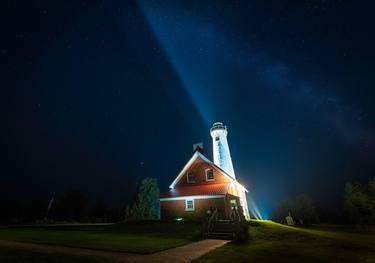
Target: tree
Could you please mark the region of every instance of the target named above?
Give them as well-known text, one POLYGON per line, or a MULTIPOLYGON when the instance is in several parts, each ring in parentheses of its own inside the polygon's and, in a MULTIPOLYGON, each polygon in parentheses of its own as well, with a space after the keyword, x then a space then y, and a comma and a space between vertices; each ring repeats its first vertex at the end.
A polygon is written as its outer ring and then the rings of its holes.
POLYGON ((315 207, 312 200, 309 196, 305 195, 301 195, 296 197, 294 201, 295 203, 295 216, 300 220, 302 220, 300 224, 306 223, 304 224, 317 223, 318 221, 318 215, 315 207))
POLYGON ((369 200, 370 212, 372 220, 372 223, 375 223, 375 178, 371 178, 373 179, 370 179, 368 187, 369 195, 369 200))
POLYGON ((72 221, 82 221, 87 214, 88 210, 88 199, 79 191, 74 190, 70 190, 65 193, 62 198, 57 201, 55 207, 52 208, 52 214, 54 219, 72 221))
POLYGON ((139 220, 156 219, 158 218, 159 210, 159 196, 160 192, 158 187, 157 178, 146 177, 139 182, 137 191, 137 195, 135 201, 132 205, 127 205, 125 212, 125 219, 139 220))
POLYGON ((344 209, 349 218, 350 222, 360 224, 375 224, 375 178, 371 178, 366 186, 356 182, 350 182, 346 183, 345 188, 345 194, 344 209))
POLYGON ((309 196, 305 195, 301 195, 296 197, 288 198, 284 199, 279 203, 275 212, 273 218, 280 222, 284 222, 286 216, 290 213, 293 218, 298 222, 296 223, 305 224, 318 223, 318 215, 316 209, 312 200, 309 196))

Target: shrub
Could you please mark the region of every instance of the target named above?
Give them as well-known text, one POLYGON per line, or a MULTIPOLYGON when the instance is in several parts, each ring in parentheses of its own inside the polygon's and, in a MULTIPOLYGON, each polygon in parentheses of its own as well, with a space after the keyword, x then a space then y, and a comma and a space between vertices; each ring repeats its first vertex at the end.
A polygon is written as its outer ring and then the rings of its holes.
POLYGON ((239 222, 234 225, 234 241, 237 243, 245 243, 250 239, 249 226, 250 225, 249 222, 245 221, 241 221, 243 222, 239 222))

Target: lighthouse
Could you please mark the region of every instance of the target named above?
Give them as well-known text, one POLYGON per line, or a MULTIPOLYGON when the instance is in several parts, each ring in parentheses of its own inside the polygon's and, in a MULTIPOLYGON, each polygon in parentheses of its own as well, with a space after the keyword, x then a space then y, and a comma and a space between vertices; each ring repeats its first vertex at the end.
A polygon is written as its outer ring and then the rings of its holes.
POLYGON ((166 193, 162 193, 160 197, 160 211, 162 219, 178 219, 182 218, 201 219, 207 217, 206 211, 216 207, 218 212, 218 218, 227 219, 232 218, 234 212, 244 213, 245 218, 250 218, 246 197, 247 189, 236 180, 227 139, 227 127, 220 122, 215 122, 210 130, 213 142, 213 152, 214 162, 206 157, 199 149, 203 148, 201 144, 193 145, 194 151, 193 155, 178 174, 170 186, 170 191, 166 193))
POLYGON ((214 163, 218 166, 228 174, 234 179, 236 179, 234 171, 231 157, 227 139, 227 128, 220 122, 215 122, 210 130, 211 138, 212 136, 213 146, 213 151, 214 163))
POLYGON ((246 194, 247 190, 241 185, 237 182, 234 171, 231 157, 228 143, 227 138, 228 133, 227 128, 223 123, 219 122, 215 122, 210 130, 211 135, 213 143, 213 152, 214 164, 221 168, 225 172, 233 179, 231 186, 231 193, 239 196, 240 204, 244 210, 244 214, 246 218, 250 218, 247 201, 246 194))

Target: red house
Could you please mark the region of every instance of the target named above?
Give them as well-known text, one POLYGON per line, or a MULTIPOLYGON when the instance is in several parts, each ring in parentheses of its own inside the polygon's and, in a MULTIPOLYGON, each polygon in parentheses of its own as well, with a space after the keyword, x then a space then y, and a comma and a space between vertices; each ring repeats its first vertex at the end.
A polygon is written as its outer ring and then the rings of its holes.
POLYGON ((205 216, 207 210, 211 207, 218 208, 219 218, 229 218, 231 212, 232 206, 242 207, 245 217, 248 218, 249 214, 247 205, 246 196, 247 189, 236 180, 217 165, 216 165, 197 150, 180 172, 170 186, 170 191, 161 194, 160 199, 161 219, 199 219, 205 216))

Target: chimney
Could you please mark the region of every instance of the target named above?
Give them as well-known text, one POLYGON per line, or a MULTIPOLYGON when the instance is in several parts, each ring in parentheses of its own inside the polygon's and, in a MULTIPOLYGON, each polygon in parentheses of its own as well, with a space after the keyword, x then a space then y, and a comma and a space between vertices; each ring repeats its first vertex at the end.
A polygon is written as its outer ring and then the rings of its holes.
POLYGON ((203 153, 204 149, 203 147, 203 143, 201 142, 193 144, 193 152, 200 151, 198 152, 203 153))

